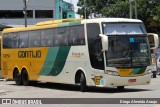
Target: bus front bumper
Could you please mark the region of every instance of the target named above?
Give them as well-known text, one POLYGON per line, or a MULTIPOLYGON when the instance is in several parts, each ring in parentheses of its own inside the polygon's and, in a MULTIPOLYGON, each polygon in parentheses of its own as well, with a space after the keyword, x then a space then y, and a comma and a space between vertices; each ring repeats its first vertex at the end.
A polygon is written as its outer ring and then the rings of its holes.
POLYGON ((109 87, 122 86, 126 86, 141 85, 145 85, 150 84, 151 80, 151 74, 145 74, 147 75, 132 77, 127 77, 113 76, 109 75, 105 77, 102 78, 100 82, 100 85, 99 86, 105 87, 109 87))

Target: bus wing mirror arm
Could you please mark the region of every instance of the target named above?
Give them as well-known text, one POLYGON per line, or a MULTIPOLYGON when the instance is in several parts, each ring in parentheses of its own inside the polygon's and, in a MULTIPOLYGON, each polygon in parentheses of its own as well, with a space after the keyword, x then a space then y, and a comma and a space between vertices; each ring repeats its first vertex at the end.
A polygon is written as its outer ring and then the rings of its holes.
POLYGON ((102 51, 107 51, 108 49, 108 36, 103 34, 99 34, 100 39, 101 37, 102 47, 102 51))

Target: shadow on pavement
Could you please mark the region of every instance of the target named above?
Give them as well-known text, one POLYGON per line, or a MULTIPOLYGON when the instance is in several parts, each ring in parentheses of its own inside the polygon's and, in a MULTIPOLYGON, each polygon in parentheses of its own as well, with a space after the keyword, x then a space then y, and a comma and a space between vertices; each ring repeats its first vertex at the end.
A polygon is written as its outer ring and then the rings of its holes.
MULTIPOLYGON (((31 86, 39 88, 52 89, 56 90, 71 91, 75 91, 80 92, 80 86, 76 85, 63 84, 55 83, 45 83, 39 82, 37 83, 32 84, 29 86, 31 86)), ((147 91, 151 91, 153 90, 146 89, 130 88, 131 87, 127 88, 127 86, 123 89, 125 90, 119 90, 115 87, 112 88, 108 87, 102 87, 104 88, 98 87, 88 87, 87 92, 90 93, 120 93, 135 92, 147 91)), ((9 84, 12 85, 16 85, 14 84, 9 84)))

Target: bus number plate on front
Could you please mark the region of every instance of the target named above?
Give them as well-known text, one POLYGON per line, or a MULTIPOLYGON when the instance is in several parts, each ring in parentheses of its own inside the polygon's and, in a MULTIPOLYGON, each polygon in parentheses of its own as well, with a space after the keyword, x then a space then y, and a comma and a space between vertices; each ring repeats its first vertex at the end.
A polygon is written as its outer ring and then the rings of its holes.
POLYGON ((131 83, 136 82, 136 79, 129 79, 128 82, 131 83))

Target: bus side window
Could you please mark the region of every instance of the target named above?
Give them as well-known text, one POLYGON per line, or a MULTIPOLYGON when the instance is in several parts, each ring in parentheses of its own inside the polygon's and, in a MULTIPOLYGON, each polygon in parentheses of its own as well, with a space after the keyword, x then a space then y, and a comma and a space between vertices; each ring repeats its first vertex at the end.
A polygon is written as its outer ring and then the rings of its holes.
POLYGON ((10 48, 10 43, 11 35, 10 37, 11 33, 7 33, 9 34, 4 34, 3 37, 3 48, 10 48))
POLYGON ((44 29, 46 30, 41 30, 41 46, 53 46, 53 39, 54 33, 54 29, 44 29))
POLYGON ((29 47, 39 47, 40 45, 40 41, 41 31, 39 30, 35 30, 37 31, 29 31, 29 47))
POLYGON ((63 45, 63 43, 62 39, 63 39, 61 34, 57 34, 55 38, 55 46, 59 46, 63 45))
POLYGON ((68 45, 68 41, 69 29, 68 27, 60 27, 62 28, 58 28, 58 33, 56 38, 57 44, 58 42, 57 46, 67 46, 68 45))
MULTIPOLYGON (((101 44, 97 41, 99 41, 98 36, 99 38, 100 31, 100 27, 98 23, 88 23, 87 26, 87 35, 89 54, 90 58, 91 66, 96 69, 102 69, 100 70, 104 69, 104 65, 103 61, 100 62, 101 63, 103 64, 99 67, 98 68, 97 63, 100 63, 98 62, 95 61, 99 60, 100 61, 100 58, 99 58, 98 57, 97 55, 95 58, 96 53, 98 55, 97 52, 99 50, 94 49, 96 48, 98 44, 101 44)), ((102 57, 102 60, 103 58, 103 54, 102 56, 100 55, 101 58, 102 57)))
POLYGON ((103 60, 102 48, 101 39, 98 39, 94 41, 94 53, 95 61, 95 65, 94 65, 96 69, 103 69, 104 65, 103 60))
POLYGON ((26 32, 19 32, 19 36, 20 38, 19 39, 20 43, 19 44, 19 48, 27 48, 28 46, 28 38, 29 40, 28 35, 28 31, 24 31, 26 32))
POLYGON ((11 40, 11 48, 18 48, 19 44, 19 37, 18 33, 12 33, 11 40))
POLYGON ((85 39, 84 32, 84 28, 82 26, 79 30, 79 37, 80 43, 81 45, 85 45, 85 39))
POLYGON ((21 46, 23 49, 26 45, 25 42, 21 42, 21 46))
POLYGON ((85 41, 84 30, 84 25, 77 25, 79 26, 74 26, 70 27, 70 31, 69 40, 70 45, 75 45, 73 46, 80 45, 85 45, 85 41))
POLYGON ((37 47, 39 46, 38 40, 37 42, 35 39, 34 44, 34 46, 37 47))
POLYGON ((53 46, 68 46, 68 39, 69 31, 69 27, 62 27, 60 28, 55 28, 55 34, 53 38, 53 46))
POLYGON ((65 27, 65 33, 63 35, 64 40, 63 38, 63 40, 64 46, 68 46, 69 44, 69 27, 65 27))
POLYGON ((55 28, 54 31, 53 42, 53 46, 57 46, 56 34, 57 36, 58 34, 58 28, 55 28))

